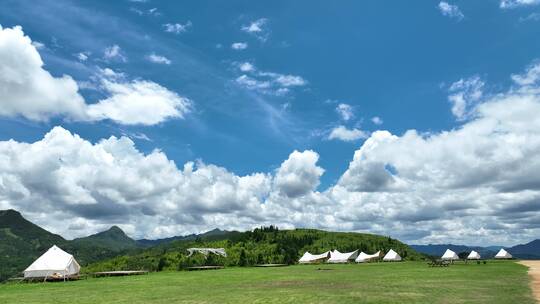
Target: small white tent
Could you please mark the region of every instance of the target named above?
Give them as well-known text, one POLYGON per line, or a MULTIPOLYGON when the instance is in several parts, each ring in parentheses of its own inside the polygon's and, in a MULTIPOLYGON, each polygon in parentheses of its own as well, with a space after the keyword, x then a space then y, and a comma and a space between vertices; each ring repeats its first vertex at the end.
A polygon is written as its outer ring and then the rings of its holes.
POLYGON ((367 262, 371 260, 377 259, 380 258, 380 251, 375 252, 377 253, 371 254, 367 254, 363 252, 361 252, 358 256, 355 261, 358 263, 367 262))
POLYGON ((383 258, 383 261, 401 261, 402 259, 400 255, 392 249, 391 248, 383 258))
POLYGON ((512 259, 512 255, 505 250, 506 249, 501 248, 499 252, 495 255, 495 259, 512 259))
POLYGON ((55 245, 46 252, 31 264, 24 272, 24 278, 36 278, 59 277, 64 278, 78 274, 80 270, 80 266, 79 265, 72 255, 64 251, 55 245))
POLYGON ((449 249, 447 249, 441 258, 443 260, 448 260, 452 261, 455 260, 459 260, 459 258, 457 254, 453 251, 449 249))
POLYGON ((358 254, 358 250, 351 252, 346 253, 342 253, 337 250, 334 250, 330 252, 330 258, 328 259, 328 263, 346 263, 350 261, 354 261, 357 258, 358 254))
POLYGON ((321 254, 315 255, 308 252, 304 253, 304 255, 300 258, 299 263, 303 264, 312 263, 322 262, 329 258, 330 252, 328 251, 321 254))
POLYGON ((481 257, 478 252, 474 251, 471 251, 467 258, 467 259, 472 260, 477 260, 481 259, 481 257))

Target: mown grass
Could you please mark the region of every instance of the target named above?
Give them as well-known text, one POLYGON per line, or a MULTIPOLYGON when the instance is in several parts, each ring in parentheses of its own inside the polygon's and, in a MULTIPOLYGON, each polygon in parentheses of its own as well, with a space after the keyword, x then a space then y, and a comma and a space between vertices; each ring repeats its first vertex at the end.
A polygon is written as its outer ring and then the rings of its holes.
POLYGON ((70 282, 53 283, 13 284, 0 285, 0 303, 212 303, 433 303, 534 303, 528 282, 527 268, 512 261, 491 261, 486 264, 479 265, 471 263, 467 265, 459 263, 447 268, 428 268, 424 262, 376 263, 357 265, 302 265, 278 268, 229 268, 221 270, 186 272, 163 272, 140 276, 93 279, 70 282))

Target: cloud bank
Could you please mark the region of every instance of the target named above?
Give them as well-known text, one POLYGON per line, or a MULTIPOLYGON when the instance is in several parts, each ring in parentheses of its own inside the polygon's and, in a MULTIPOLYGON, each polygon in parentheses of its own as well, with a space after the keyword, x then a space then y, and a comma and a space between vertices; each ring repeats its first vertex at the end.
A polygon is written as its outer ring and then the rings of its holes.
MULTIPOLYGON (((149 125, 157 124, 172 118, 182 118, 189 112, 192 101, 173 92, 152 81, 142 80, 128 80, 125 76, 108 69, 99 70, 96 76, 96 86, 108 97, 89 104, 79 92, 79 87, 76 81, 70 76, 55 77, 43 68, 44 64, 39 53, 29 37, 24 35, 21 27, 5 28, 0 27, 0 101, 0 115, 7 117, 22 117, 35 121, 46 121, 54 117, 62 117, 68 120, 77 121, 94 121, 107 119, 122 124, 132 125, 136 124, 149 125)), ((119 47, 114 46, 106 50, 105 57, 109 59, 122 58, 119 47)))

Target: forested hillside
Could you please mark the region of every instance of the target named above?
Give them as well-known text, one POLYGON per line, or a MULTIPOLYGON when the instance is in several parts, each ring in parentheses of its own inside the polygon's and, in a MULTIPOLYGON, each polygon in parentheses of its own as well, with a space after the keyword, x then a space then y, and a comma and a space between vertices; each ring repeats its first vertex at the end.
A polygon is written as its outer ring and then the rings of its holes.
POLYGON ((405 260, 416 260, 423 257, 405 244, 392 238, 368 234, 354 233, 330 232, 310 229, 280 230, 272 226, 241 233, 237 232, 210 237, 204 237, 193 240, 182 240, 173 242, 90 265, 84 271, 123 270, 143 269, 152 271, 169 270, 180 270, 187 267, 201 265, 247 266, 256 264, 275 263, 294 264, 305 251, 318 253, 333 249, 345 252, 358 249, 370 253, 378 250, 387 251, 394 248, 405 260), (211 255, 206 258, 200 253, 187 258, 186 249, 191 247, 202 247, 225 248, 228 254, 227 258, 211 255))

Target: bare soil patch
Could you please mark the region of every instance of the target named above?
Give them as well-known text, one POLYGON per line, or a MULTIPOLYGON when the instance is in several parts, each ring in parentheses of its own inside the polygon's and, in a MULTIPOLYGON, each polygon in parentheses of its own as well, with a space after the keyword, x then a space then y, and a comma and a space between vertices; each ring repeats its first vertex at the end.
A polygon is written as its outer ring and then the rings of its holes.
POLYGON ((538 260, 526 260, 528 261, 523 260, 525 261, 520 261, 519 263, 528 267, 529 267, 529 274, 531 277, 531 288, 532 288, 535 299, 540 303, 540 261, 538 260))

